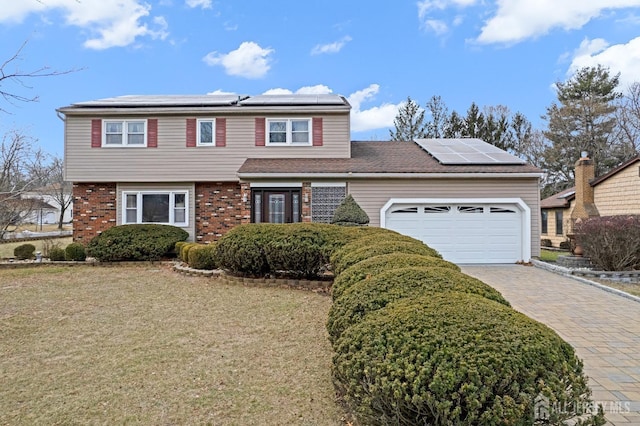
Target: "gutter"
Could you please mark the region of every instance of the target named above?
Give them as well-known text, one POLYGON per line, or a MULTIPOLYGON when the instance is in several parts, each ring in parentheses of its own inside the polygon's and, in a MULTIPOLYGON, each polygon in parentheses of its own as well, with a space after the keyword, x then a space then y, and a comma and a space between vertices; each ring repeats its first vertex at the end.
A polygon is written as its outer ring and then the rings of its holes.
POLYGON ((382 179, 386 178, 399 179, 445 179, 476 178, 480 179, 503 178, 540 178, 544 175, 541 173, 408 173, 356 173, 350 172, 328 173, 293 173, 238 173, 238 178, 247 180, 256 179, 293 178, 326 178, 353 179, 371 179, 378 178, 382 179))

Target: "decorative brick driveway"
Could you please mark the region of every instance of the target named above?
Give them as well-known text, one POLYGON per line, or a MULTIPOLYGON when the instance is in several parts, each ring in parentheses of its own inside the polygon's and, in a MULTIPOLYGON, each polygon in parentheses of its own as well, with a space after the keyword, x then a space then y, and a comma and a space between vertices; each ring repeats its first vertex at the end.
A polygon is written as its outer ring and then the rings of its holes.
POLYGON ((515 265, 461 265, 463 272, 479 279, 499 290, 515 309, 549 326, 576 349, 577 355, 583 360, 593 394, 593 400, 603 405, 608 424, 617 426, 640 425, 640 303, 602 290, 574 279, 535 267, 515 265))

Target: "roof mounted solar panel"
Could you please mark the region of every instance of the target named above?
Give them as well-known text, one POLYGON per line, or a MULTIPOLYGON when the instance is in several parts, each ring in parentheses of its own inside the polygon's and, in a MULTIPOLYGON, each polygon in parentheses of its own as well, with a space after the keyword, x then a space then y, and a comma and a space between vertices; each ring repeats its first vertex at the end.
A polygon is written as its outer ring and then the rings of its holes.
POLYGON ((525 161, 495 146, 475 138, 459 138, 457 139, 419 139, 415 141, 419 146, 431 155, 443 165, 516 165, 525 164, 525 161))

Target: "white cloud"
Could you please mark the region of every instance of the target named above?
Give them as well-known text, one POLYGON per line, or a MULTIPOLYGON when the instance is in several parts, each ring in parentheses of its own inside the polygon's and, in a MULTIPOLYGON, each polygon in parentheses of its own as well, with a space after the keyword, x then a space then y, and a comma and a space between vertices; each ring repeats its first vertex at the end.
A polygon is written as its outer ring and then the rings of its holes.
POLYGON ((186 5, 192 8, 200 7, 204 9, 208 9, 212 8, 212 0, 186 0, 186 5))
POLYGON ((351 36, 346 36, 338 41, 331 43, 322 45, 320 44, 316 45, 311 51, 311 55, 316 55, 330 53, 336 53, 340 51, 344 47, 346 43, 352 40, 351 36))
POLYGON ((254 42, 243 42, 237 49, 225 54, 216 52, 210 52, 203 58, 204 62, 211 66, 223 66, 227 74, 237 76, 253 79, 264 77, 269 70, 271 60, 270 55, 276 51, 269 48, 263 48, 254 42))
MULTIPOLYGON (((437 35, 443 35, 448 32, 450 26, 445 19, 439 19, 433 14, 440 13, 449 8, 463 9, 475 5, 479 0, 424 0, 417 3, 418 11, 418 17, 420 21, 421 28, 427 31, 433 32, 437 35)), ((464 16, 458 14, 453 17, 450 25, 457 26, 462 23, 464 16)), ((449 16, 447 19, 451 19, 449 16)))
POLYGON ((217 90, 210 92, 207 93, 207 95, 236 95, 236 93, 235 92, 231 92, 220 90, 222 89, 217 89, 217 90))
POLYGON ((320 85, 308 86, 304 86, 296 90, 295 92, 288 89, 282 88, 273 88, 268 90, 263 93, 265 95, 280 95, 301 94, 329 94, 333 92, 327 85, 320 85))
POLYGON ((611 45, 603 39, 583 40, 579 47, 575 52, 567 73, 569 76, 574 74, 579 69, 585 67, 592 67, 599 64, 609 68, 612 74, 620 73, 620 89, 624 90, 632 83, 638 81, 637 70, 640 69, 640 37, 637 37, 624 44, 611 45))
POLYGON ((393 126, 393 122, 397 114, 400 104, 393 104, 385 103, 379 106, 375 106, 368 109, 362 109, 362 104, 375 98, 375 96, 379 91, 379 84, 372 84, 366 88, 349 95, 348 100, 352 107, 351 116, 351 131, 366 131, 384 128, 388 128, 393 126))
POLYGON ((495 43, 517 43, 529 38, 534 38, 546 34, 554 28, 569 30, 579 29, 591 20, 601 15, 603 11, 608 10, 640 6, 640 0, 565 0, 561 1, 545 0, 532 1, 512 0, 497 0, 498 9, 495 15, 486 22, 477 40, 480 43, 488 44, 495 43))
POLYGON ((34 1, 4 1, 0 13, 0 22, 20 22, 33 13, 44 14, 50 12, 59 11, 64 18, 66 24, 79 27, 88 31, 91 36, 84 44, 85 47, 97 50, 130 45, 140 37, 149 37, 153 39, 164 39, 168 36, 166 20, 162 17, 156 17, 151 20, 155 27, 151 28, 142 20, 150 15, 151 6, 140 0, 104 0, 96 2, 69 0, 48 0, 40 2, 34 1))

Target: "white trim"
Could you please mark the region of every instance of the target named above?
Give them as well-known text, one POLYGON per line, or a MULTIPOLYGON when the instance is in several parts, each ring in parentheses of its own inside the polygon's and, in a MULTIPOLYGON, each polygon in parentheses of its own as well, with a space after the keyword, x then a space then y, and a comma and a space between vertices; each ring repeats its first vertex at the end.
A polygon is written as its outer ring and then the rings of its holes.
POLYGON ((216 118, 198 118, 196 121, 196 146, 203 147, 216 147, 216 118), (212 122, 212 141, 209 143, 201 143, 201 129, 200 127, 203 122, 212 122))
POLYGON ((146 148, 148 141, 148 124, 147 119, 139 119, 102 119, 102 133, 101 146, 104 148, 120 148, 124 147, 129 148, 146 148), (128 144, 128 123, 134 122, 142 122, 144 127, 143 134, 144 144, 128 144), (118 144, 107 144, 106 141, 107 132, 106 131, 108 123, 121 123, 122 127, 122 143, 118 144))
POLYGON ((291 187, 302 188, 302 182, 253 182, 249 184, 251 188, 280 188, 291 187))
POLYGON ((278 146, 312 146, 313 140, 313 122, 312 118, 304 117, 290 117, 284 118, 273 117, 265 119, 265 146, 269 146, 273 147, 278 146), (282 143, 273 143, 269 141, 270 129, 270 122, 286 122, 286 142, 282 143), (308 121, 308 129, 307 133, 308 137, 308 141, 303 143, 301 142, 293 142, 292 137, 293 133, 292 126, 293 121, 308 121))
POLYGON ((238 176, 243 179, 270 178, 287 178, 298 177, 302 179, 327 179, 331 178, 346 179, 443 179, 450 179, 471 178, 475 179, 490 178, 540 178, 544 175, 541 173, 354 173, 350 172, 336 173, 290 173, 238 173, 238 176))
POLYGON ((121 224, 139 224, 146 223, 171 225, 179 227, 189 227, 189 216, 190 212, 189 205, 189 189, 181 189, 179 190, 123 190, 121 194, 121 224), (142 197, 149 194, 158 195, 169 195, 169 221, 165 223, 157 222, 142 222, 142 197), (184 209, 185 213, 185 222, 176 222, 174 217, 175 213, 175 195, 179 194, 185 195, 185 205, 184 209), (127 222, 127 195, 136 195, 136 222, 127 222))
POLYGON ((521 224, 522 239, 521 256, 523 261, 528 262, 531 260, 531 208, 520 198, 390 198, 380 210, 380 228, 386 228, 386 212, 395 204, 458 204, 462 203, 475 204, 504 204, 517 205, 523 214, 521 224))
POLYGON ((311 187, 346 187, 348 183, 344 182, 311 182, 311 187))

